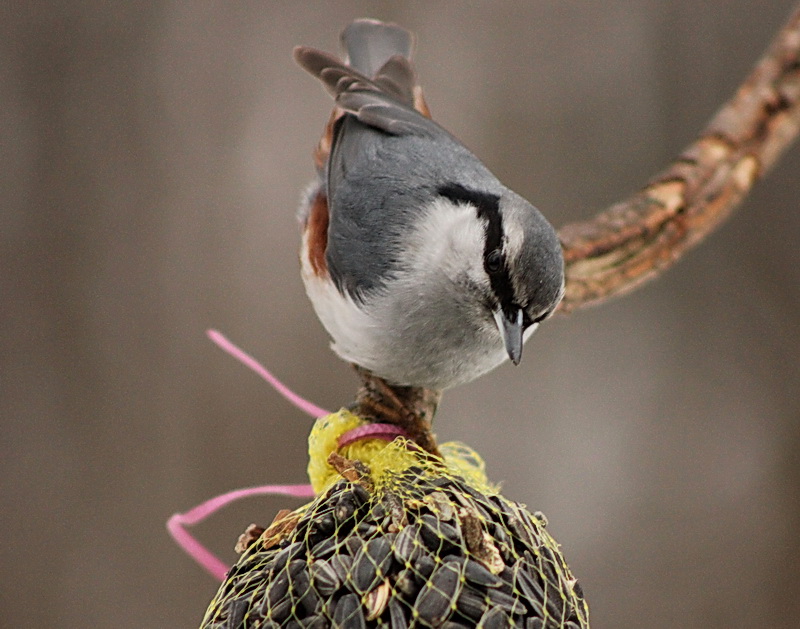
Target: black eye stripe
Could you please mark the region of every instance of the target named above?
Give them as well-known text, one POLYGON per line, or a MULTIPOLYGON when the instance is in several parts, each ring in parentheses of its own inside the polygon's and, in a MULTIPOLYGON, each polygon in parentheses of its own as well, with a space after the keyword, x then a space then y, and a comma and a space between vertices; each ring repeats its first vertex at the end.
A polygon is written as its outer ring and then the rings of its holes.
POLYGON ((473 190, 456 183, 450 183, 439 186, 437 189, 438 194, 447 198, 456 203, 468 203, 477 207, 480 216, 481 211, 485 211, 493 207, 495 212, 498 210, 500 197, 494 194, 473 190))
POLYGON ((500 196, 470 189, 456 183, 449 183, 438 188, 437 193, 457 203, 469 203, 477 208, 477 216, 485 221, 484 268, 489 276, 491 287, 504 311, 510 315, 513 309, 517 308, 513 287, 505 258, 501 254, 499 267, 494 271, 495 264, 494 259, 490 265, 490 259, 496 251, 502 252, 504 236, 502 218, 499 207, 500 196))

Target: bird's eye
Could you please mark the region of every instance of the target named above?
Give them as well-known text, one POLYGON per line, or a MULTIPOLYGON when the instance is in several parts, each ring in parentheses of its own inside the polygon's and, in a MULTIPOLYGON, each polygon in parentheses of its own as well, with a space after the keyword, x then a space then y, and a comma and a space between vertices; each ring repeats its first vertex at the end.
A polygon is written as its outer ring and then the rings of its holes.
POLYGON ((499 249, 494 249, 486 256, 485 261, 485 267, 488 273, 497 273, 501 269, 502 265, 502 255, 499 249))

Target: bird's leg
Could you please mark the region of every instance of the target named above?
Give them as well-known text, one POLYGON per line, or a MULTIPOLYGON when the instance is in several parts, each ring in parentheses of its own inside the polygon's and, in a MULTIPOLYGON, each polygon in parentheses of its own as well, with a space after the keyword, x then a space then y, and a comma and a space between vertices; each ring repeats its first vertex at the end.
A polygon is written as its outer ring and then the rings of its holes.
POLYGON ((414 387, 392 385, 362 368, 354 366, 363 383, 356 397, 354 412, 360 416, 371 419, 377 422, 394 424, 406 431, 411 439, 424 450, 439 457, 438 447, 432 429, 432 420, 441 397, 441 391, 414 387))

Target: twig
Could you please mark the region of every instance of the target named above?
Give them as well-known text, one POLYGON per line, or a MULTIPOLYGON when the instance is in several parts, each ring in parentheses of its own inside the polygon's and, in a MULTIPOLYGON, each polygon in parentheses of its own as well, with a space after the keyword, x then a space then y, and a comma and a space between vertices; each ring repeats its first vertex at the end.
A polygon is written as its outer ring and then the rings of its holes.
POLYGON ((746 195, 752 186, 775 162, 796 136, 800 127, 800 10, 799 6, 733 98, 721 108, 702 133, 671 165, 631 198, 612 206, 589 221, 566 225, 558 232, 564 248, 566 268, 566 293, 559 310, 565 313, 626 293, 656 277, 725 220, 746 195))
POLYGON ((404 387, 391 385, 360 367, 354 366, 363 384, 357 396, 354 412, 360 416, 371 418, 381 422, 391 423, 401 427, 408 433, 410 439, 423 449, 432 454, 439 455, 435 437, 431 430, 431 423, 441 397, 441 391, 414 387, 404 387))

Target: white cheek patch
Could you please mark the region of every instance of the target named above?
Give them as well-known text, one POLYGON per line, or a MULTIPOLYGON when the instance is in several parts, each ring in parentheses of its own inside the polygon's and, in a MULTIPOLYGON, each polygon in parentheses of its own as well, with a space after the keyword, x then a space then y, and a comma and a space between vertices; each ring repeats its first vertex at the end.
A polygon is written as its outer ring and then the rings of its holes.
POLYGON ((510 274, 513 288, 515 295, 522 295, 525 289, 519 284, 525 280, 513 271, 516 261, 520 259, 523 250, 525 246, 525 235, 523 226, 519 223, 518 218, 512 210, 504 215, 504 250, 506 259, 509 266, 512 270, 510 274))
POLYGON ((442 269, 452 278, 466 270, 470 275, 477 274, 483 275, 484 225, 478 220, 475 208, 467 204, 456 204, 447 199, 437 198, 426 208, 425 217, 418 221, 418 226, 413 233, 407 251, 411 267, 422 276, 434 269, 442 269))
POLYGON ((505 246, 504 248, 507 259, 516 259, 522 251, 524 244, 524 229, 513 220, 513 214, 512 217, 504 217, 504 228, 505 246))

